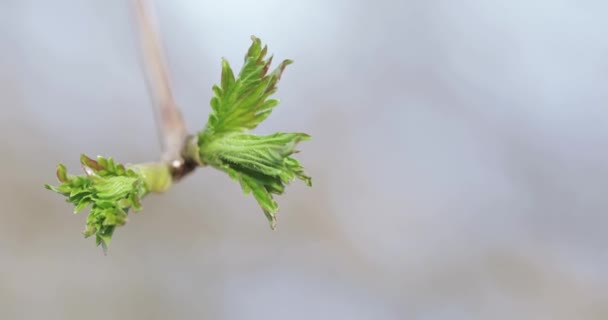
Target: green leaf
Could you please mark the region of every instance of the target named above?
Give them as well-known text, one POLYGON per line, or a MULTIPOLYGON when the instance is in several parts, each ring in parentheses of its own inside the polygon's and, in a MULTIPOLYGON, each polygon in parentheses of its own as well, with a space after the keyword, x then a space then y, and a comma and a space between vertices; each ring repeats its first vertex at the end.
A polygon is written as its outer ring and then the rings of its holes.
POLYGON ((296 152, 295 147, 301 141, 311 139, 308 135, 301 133, 277 133, 265 136, 260 136, 243 133, 233 133, 218 137, 206 145, 201 146, 200 155, 205 162, 227 173, 234 179, 240 182, 243 190, 246 194, 251 193, 263 210, 273 228, 276 223, 275 215, 278 210, 278 206, 271 194, 283 194, 286 185, 297 178, 305 181, 307 185, 311 186, 311 178, 304 173, 304 169, 296 159, 290 156, 296 152))
POLYGON ((155 186, 161 181, 165 182, 166 176, 170 174, 167 165, 151 164, 145 164, 133 166, 137 171, 125 168, 122 164, 116 164, 112 158, 97 157, 96 161, 82 154, 80 161, 86 174, 75 176, 69 176, 64 165, 58 165, 57 178, 61 184, 56 187, 45 184, 45 187, 66 197, 66 201, 71 203, 75 206, 74 213, 79 212, 90 205, 90 210, 83 233, 85 237, 96 235, 96 244, 101 246, 106 252, 116 227, 126 224, 128 212, 132 208, 136 210, 141 209, 140 198, 150 192, 149 185, 148 179, 152 180, 155 186))
POLYGON ((231 178, 239 182, 245 194, 252 194, 264 212, 273 230, 276 224, 277 204, 272 194, 282 194, 287 184, 297 178, 303 180, 307 185, 311 186, 311 178, 304 173, 304 169, 296 159, 290 156, 295 152, 295 146, 300 142, 311 138, 305 133, 278 133, 262 136, 245 133, 266 119, 280 101, 270 98, 277 90, 277 84, 286 66, 293 62, 289 60, 283 60, 274 71, 268 73, 273 57, 266 58, 267 46, 263 46, 260 40, 252 35, 252 43, 247 52, 244 63, 236 78, 228 62, 223 58, 220 84, 212 86, 213 96, 210 103, 212 109, 206 128, 198 133, 199 163, 208 164, 227 173, 231 178))
POLYGON ((287 65, 291 64, 292 60, 284 60, 272 73, 268 72, 273 57, 266 58, 267 46, 262 47, 260 39, 252 36, 253 43, 246 54, 244 64, 236 79, 228 61, 222 59, 222 69, 220 86, 214 85, 213 90, 214 95, 211 101, 212 113, 210 114, 206 130, 209 135, 252 129, 269 116, 273 108, 277 106, 280 101, 268 98, 277 90, 276 85, 280 78, 283 71, 287 65))

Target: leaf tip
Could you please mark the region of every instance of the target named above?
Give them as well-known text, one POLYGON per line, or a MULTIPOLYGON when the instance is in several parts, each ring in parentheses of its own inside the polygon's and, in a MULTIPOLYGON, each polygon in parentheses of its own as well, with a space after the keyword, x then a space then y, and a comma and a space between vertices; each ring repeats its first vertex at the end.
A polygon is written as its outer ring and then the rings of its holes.
POLYGON ((67 168, 61 163, 57 165, 57 169, 56 174, 57 177, 60 182, 64 183, 68 181, 67 172, 67 168))
POLYGON ((306 177, 304 181, 305 181, 305 183, 308 187, 312 187, 312 178, 310 177, 306 177))
MULTIPOLYGON (((84 154, 81 154, 80 161, 83 166, 83 167, 87 167, 95 171, 104 169, 103 168, 103 166, 97 161, 90 158, 84 154)), ((85 171, 87 171, 86 168, 85 171)))

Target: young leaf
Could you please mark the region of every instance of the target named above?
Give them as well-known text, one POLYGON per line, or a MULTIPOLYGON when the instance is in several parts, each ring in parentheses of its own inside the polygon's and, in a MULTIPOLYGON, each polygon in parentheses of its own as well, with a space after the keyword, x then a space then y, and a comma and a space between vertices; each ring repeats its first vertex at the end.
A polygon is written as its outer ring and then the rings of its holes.
POLYGON ((214 85, 213 90, 214 95, 210 102, 212 109, 206 128, 207 134, 211 135, 252 129, 269 116, 273 108, 279 104, 278 100, 269 98, 277 89, 276 85, 280 78, 283 71, 287 65, 291 64, 292 60, 284 60, 273 72, 268 73, 272 58, 265 59, 267 52, 267 46, 262 47, 261 40, 252 36, 253 43, 246 54, 244 64, 236 79, 228 62, 224 58, 222 61, 221 86, 214 85))
POLYGON ((215 167, 227 172, 234 179, 239 181, 245 194, 252 193, 254 197, 263 210, 273 229, 276 224, 276 214, 278 206, 271 194, 282 194, 287 184, 297 178, 305 181, 307 185, 311 186, 311 178, 304 173, 303 168, 297 160, 291 156, 295 151, 296 146, 300 141, 309 140, 309 136, 302 133, 277 133, 265 136, 259 136, 242 133, 226 134, 220 138, 216 139, 203 150, 206 161, 215 167))
POLYGON ((272 194, 282 194, 287 184, 297 178, 304 181, 307 185, 311 185, 311 178, 304 173, 304 169, 296 159, 290 156, 296 152, 295 147, 299 142, 311 139, 308 135, 301 133, 277 133, 265 136, 260 136, 243 133, 231 133, 215 138, 206 145, 201 146, 200 155, 202 161, 229 174, 234 179, 239 181, 245 194, 252 193, 254 197, 263 210, 273 230, 276 224, 276 213, 279 207, 273 198, 272 194))
POLYGON ((66 201, 75 205, 75 214, 90 205, 90 212, 87 218, 86 227, 83 233, 86 238, 95 234, 97 245, 101 245, 105 252, 108 247, 115 228, 126 223, 128 213, 131 208, 140 209, 139 199, 148 193, 149 189, 143 176, 132 169, 127 169, 121 164, 116 164, 112 158, 97 157, 96 161, 82 154, 81 163, 86 174, 77 176, 69 176, 64 165, 58 165, 57 176, 61 183, 57 188, 46 184, 46 188, 66 196, 66 201))
POLYGON ((210 102, 212 109, 206 128, 198 134, 199 159, 201 164, 208 164, 225 172, 240 183, 245 194, 251 193, 263 210, 273 230, 276 224, 276 214, 278 206, 272 195, 283 193, 286 185, 297 177, 311 186, 311 178, 306 175, 303 168, 297 160, 291 156, 295 151, 296 145, 301 141, 307 140, 311 137, 303 133, 279 133, 263 136, 244 133, 244 131, 255 128, 258 124, 267 118, 280 101, 269 97, 277 91, 276 85, 285 67, 290 64, 292 60, 284 60, 273 72, 268 73, 273 57, 266 59, 267 47, 263 47, 259 38, 252 37, 253 41, 245 57, 245 61, 236 79, 228 61, 222 60, 221 84, 213 87, 214 96, 210 102))

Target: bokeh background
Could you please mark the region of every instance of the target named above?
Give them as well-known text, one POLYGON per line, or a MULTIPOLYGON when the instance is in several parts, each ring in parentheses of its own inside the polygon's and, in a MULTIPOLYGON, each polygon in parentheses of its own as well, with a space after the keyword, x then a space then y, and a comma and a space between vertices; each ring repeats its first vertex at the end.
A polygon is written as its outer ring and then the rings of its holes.
POLYGON ((86 214, 74 215, 60 196, 44 190, 43 183, 55 182, 55 163, 64 162, 76 173, 80 153, 108 155, 128 164, 158 159, 159 148, 153 112, 144 80, 129 0, 0 0, 0 257, 0 319, 542 319, 608 319, 608 311, 608 36, 608 2, 571 0, 453 1, 271 1, 155 1, 176 98, 192 131, 206 123, 211 85, 219 80, 220 57, 227 57, 237 69, 253 34, 261 37, 278 59, 292 58, 297 62, 286 70, 278 95, 283 103, 256 132, 299 131, 311 133, 315 139, 301 145, 299 156, 314 179, 313 189, 295 181, 280 200, 279 230, 272 232, 252 197, 242 197, 240 187, 221 173, 207 168, 196 172, 162 196, 146 197, 143 211, 131 216, 129 224, 117 231, 108 256, 80 235, 86 214))

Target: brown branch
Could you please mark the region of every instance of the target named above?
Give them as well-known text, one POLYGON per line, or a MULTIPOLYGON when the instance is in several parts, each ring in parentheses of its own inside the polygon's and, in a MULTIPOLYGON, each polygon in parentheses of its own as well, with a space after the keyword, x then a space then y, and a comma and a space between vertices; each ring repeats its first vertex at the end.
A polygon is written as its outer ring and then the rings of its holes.
POLYGON ((133 0, 141 45, 141 49, 143 57, 147 78, 149 88, 155 108, 157 108, 156 116, 158 125, 160 130, 162 150, 161 160, 175 169, 179 169, 183 167, 184 161, 182 154, 188 134, 181 114, 173 98, 170 82, 166 65, 162 52, 161 43, 156 29, 154 17, 150 1, 144 0, 133 0))

